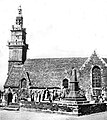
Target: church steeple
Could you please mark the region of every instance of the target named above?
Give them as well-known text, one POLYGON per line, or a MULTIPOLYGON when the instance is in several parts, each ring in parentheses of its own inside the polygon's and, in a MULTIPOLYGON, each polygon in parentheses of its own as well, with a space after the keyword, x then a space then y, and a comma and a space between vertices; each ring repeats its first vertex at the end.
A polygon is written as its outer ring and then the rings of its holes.
POLYGON ((23 26, 23 21, 22 10, 21 6, 19 6, 18 11, 18 16, 16 18, 16 22, 17 28, 18 26, 22 28, 23 26))
POLYGON ((18 9, 18 13, 21 17, 22 15, 22 11, 21 4, 18 9))
POLYGON ((11 66, 15 64, 23 64, 25 62, 26 58, 27 51, 28 47, 28 44, 26 44, 26 28, 23 28, 23 21, 22 10, 21 6, 19 6, 18 11, 18 15, 16 17, 16 21, 14 25, 12 25, 11 35, 11 39, 8 43, 9 51, 9 71, 11 67, 11 66))

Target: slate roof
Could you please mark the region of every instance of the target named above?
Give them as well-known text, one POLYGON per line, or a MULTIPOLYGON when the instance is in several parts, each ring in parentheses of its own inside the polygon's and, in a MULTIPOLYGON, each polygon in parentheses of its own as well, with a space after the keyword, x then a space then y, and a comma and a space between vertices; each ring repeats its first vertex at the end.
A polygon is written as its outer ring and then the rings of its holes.
MULTIPOLYGON (((61 81, 66 77, 67 73, 67 72, 71 71, 72 67, 74 67, 78 69, 82 66, 87 59, 87 56, 86 58, 76 57, 78 58, 74 57, 76 58, 49 58, 33 59, 27 59, 24 64, 22 68, 22 66, 13 66, 9 74, 5 84, 4 87, 9 87, 7 86, 14 87, 18 87, 19 85, 19 81, 26 76, 23 75, 23 69, 25 73, 28 73, 28 77, 31 83, 31 87, 37 88, 56 87, 60 87, 61 85, 61 81)), ((107 60, 106 58, 102 59, 106 62, 107 62, 107 60)))
POLYGON ((73 68, 71 67, 75 67, 77 68, 81 67, 83 63, 84 63, 87 58, 45 58, 43 59, 27 59, 25 63, 24 64, 25 72, 26 70, 29 74, 30 79, 31 83, 31 86, 34 87, 59 87, 61 86, 61 82, 66 76, 66 71, 69 71, 73 68))
POLYGON ((107 64, 107 58, 103 58, 103 59, 107 64))
POLYGON ((19 81, 24 77, 22 64, 21 66, 19 65, 16 65, 12 66, 12 67, 9 73, 8 72, 8 76, 6 81, 4 87, 19 87, 19 81))

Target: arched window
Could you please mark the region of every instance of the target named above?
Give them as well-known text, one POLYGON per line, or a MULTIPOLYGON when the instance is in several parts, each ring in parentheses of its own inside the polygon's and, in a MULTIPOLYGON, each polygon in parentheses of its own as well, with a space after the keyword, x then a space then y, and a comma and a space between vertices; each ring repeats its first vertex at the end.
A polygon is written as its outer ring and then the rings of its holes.
POLYGON ((24 77, 21 81, 21 88, 26 88, 27 84, 27 82, 25 78, 24 77))
POLYGON ((99 67, 98 66, 94 66, 92 70, 92 87, 101 87, 101 71, 99 67))
POLYGON ((101 70, 98 66, 94 66, 92 70, 92 82, 93 94, 98 96, 99 95, 101 94, 101 70))
POLYGON ((63 82, 63 86, 64 88, 68 88, 68 79, 64 79, 63 82))

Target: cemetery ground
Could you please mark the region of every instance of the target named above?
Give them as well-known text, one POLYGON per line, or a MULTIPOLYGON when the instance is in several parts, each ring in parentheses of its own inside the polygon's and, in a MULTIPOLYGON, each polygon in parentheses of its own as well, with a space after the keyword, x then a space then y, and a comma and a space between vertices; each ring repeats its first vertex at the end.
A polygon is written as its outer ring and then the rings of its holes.
POLYGON ((107 110, 106 112, 102 112, 88 115, 80 116, 79 117, 77 116, 64 115, 60 114, 52 113, 36 112, 26 111, 14 111, 0 110, 0 120, 107 120, 107 110))

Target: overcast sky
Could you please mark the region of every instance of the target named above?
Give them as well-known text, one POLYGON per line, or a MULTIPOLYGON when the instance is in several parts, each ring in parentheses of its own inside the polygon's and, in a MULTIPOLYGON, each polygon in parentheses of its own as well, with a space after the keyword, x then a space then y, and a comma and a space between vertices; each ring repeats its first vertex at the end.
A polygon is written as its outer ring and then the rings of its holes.
POLYGON ((27 28, 27 43, 29 44, 29 48, 27 56, 28 58, 57 57, 88 57, 92 54, 95 49, 100 56, 101 57, 107 57, 107 44, 106 46, 107 40, 107 0, 0 0, 0 86, 2 86, 3 85, 5 81, 7 76, 8 58, 8 52, 7 41, 11 39, 10 32, 11 26, 15 23, 15 19, 18 13, 17 9, 19 5, 21 5, 23 10, 22 12, 24 19, 24 27, 27 28))

